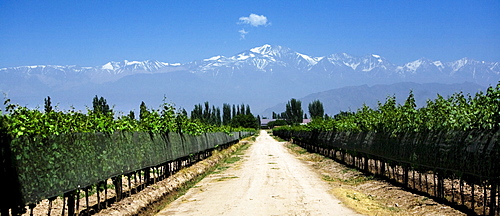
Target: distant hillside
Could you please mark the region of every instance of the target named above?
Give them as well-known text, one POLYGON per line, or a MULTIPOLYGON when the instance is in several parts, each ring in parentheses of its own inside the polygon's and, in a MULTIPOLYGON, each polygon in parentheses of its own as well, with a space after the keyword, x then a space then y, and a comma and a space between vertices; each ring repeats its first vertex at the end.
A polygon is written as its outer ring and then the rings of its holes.
MULTIPOLYGON (((376 85, 370 86, 366 85, 345 87, 311 94, 298 99, 302 101, 303 110, 308 113, 307 105, 314 100, 320 100, 323 104, 325 109, 325 113, 332 115, 339 113, 341 111, 355 111, 364 104, 376 108, 379 101, 383 103, 388 96, 395 96, 398 103, 403 104, 409 94, 410 90, 413 90, 417 104, 420 108, 425 105, 428 99, 434 100, 438 94, 447 97, 458 92, 469 93, 472 95, 480 91, 485 91, 486 87, 481 86, 477 84, 469 82, 458 84, 442 84, 436 83, 420 84, 409 82, 404 82, 388 85, 376 85)), ((287 101, 283 102, 265 110, 261 115, 271 118, 272 112, 280 113, 285 110, 285 105, 287 101)))

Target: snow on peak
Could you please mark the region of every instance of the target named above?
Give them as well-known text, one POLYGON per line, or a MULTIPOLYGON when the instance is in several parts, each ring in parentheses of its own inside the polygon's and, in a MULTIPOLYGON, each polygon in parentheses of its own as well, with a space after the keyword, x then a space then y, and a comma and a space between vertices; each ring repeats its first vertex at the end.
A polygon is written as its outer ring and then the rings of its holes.
POLYGON ((358 62, 357 63, 351 62, 347 62, 343 61, 343 63, 344 65, 349 67, 353 69, 353 70, 357 70, 355 69, 362 63, 358 62))
POLYGON ((218 55, 220 56, 216 56, 206 59, 202 60, 204 61, 216 61, 222 58, 223 56, 218 55))
POLYGON ((451 63, 451 66, 453 70, 453 72, 455 72, 459 70, 469 62, 469 59, 465 58, 461 58, 463 59, 460 59, 456 61, 451 63))
POLYGON ((420 66, 421 64, 422 66, 423 61, 420 59, 406 64, 405 65, 405 69, 406 67, 408 71, 412 71, 415 72, 420 66))
POLYGON ((378 62, 382 63, 383 62, 380 55, 372 54, 371 56, 377 59, 378 62))
POLYGON ((238 55, 236 59, 237 60, 243 60, 247 59, 251 57, 252 57, 256 56, 254 54, 246 55, 243 53, 242 53, 238 55))
POLYGON ((255 53, 264 54, 268 52, 272 49, 272 46, 268 44, 266 44, 260 47, 257 47, 250 49, 250 51, 255 53))
POLYGON ((325 58, 324 56, 320 57, 314 57, 314 59, 317 63, 318 62, 325 58))
POLYGON ((140 64, 143 62, 135 61, 130 61, 124 60, 125 65, 127 65, 128 66, 129 65, 140 64))
POLYGON ((103 70, 114 70, 114 68, 111 62, 109 62, 104 65, 102 67, 103 70))
POLYGON ((320 59, 318 61, 318 58, 314 58, 304 54, 298 53, 296 54, 298 55, 304 59, 311 65, 315 65, 320 59))
POLYGON ((442 62, 440 61, 434 61, 433 63, 437 68, 442 69, 444 68, 444 66, 442 62))

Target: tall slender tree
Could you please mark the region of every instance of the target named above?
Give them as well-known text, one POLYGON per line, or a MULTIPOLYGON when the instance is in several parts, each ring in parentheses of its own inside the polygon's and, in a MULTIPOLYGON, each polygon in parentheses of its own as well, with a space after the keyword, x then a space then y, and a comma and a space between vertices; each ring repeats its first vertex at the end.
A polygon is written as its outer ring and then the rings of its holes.
POLYGON ((45 106, 44 104, 45 112, 46 113, 51 113, 49 112, 53 111, 52 105, 51 104, 51 100, 50 96, 46 96, 48 97, 45 99, 44 98, 45 106))
POLYGON ((298 124, 302 123, 303 119, 303 113, 304 115, 301 105, 301 101, 294 98, 292 98, 286 105, 285 117, 290 124, 298 124))
POLYGON ((149 112, 146 105, 144 101, 142 101, 140 105, 140 109, 139 118, 140 120, 144 120, 149 114, 149 112))
POLYGON ((209 120, 211 117, 211 113, 210 106, 208 101, 207 100, 204 104, 205 110, 204 108, 202 120, 205 122, 209 122, 209 120))
POLYGON ((251 115, 252 114, 250 108, 250 107, 247 103, 245 111, 246 116, 247 115, 251 115))
POLYGON ((232 118, 234 118, 237 114, 237 110, 235 105, 233 103, 232 110, 232 118))
POLYGON ((224 103, 223 106, 223 111, 221 112, 223 112, 222 116, 223 114, 222 121, 223 125, 228 125, 230 123, 231 119, 231 106, 228 104, 224 103))
POLYGON ((240 113, 241 115, 245 115, 246 114, 245 109, 245 105, 242 103, 240 107, 240 113))
POLYGON ((319 118, 323 118, 324 114, 324 108, 322 103, 318 100, 313 100, 308 106, 309 113, 311 118, 314 119, 319 118))
POLYGON ((113 115, 112 110, 107 103, 106 99, 103 97, 98 98, 97 94, 93 99, 93 112, 97 114, 108 115, 112 116, 113 115))
POLYGON ((131 119, 135 119, 135 115, 134 111, 130 110, 130 111, 128 115, 129 118, 131 119))

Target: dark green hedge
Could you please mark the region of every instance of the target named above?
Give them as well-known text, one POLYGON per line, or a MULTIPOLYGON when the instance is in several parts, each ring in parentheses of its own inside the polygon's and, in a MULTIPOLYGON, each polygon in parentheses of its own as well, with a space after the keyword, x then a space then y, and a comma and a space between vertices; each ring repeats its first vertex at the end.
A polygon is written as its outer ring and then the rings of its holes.
POLYGON ((286 139, 292 138, 297 141, 329 149, 335 149, 349 151, 353 153, 397 163, 412 167, 417 170, 431 170, 440 172, 445 175, 461 176, 477 183, 483 181, 496 182, 500 181, 500 131, 485 130, 411 132, 397 135, 373 131, 369 132, 331 131, 324 132, 284 130, 274 130, 273 134, 286 139))
POLYGON ((54 136, 48 138, 32 137, 22 137, 11 140, 6 136, 2 136, 1 151, 1 170, 2 176, 0 182, 2 189, 2 200, 11 200, 11 204, 24 205, 31 203, 35 203, 40 200, 60 195, 64 193, 89 186, 113 177, 129 173, 149 167, 155 166, 200 152, 212 149, 220 145, 234 142, 243 137, 250 136, 251 132, 235 132, 231 135, 222 132, 214 133, 208 133, 197 136, 174 133, 155 134, 144 132, 117 132, 112 134, 96 133, 79 133, 54 136))

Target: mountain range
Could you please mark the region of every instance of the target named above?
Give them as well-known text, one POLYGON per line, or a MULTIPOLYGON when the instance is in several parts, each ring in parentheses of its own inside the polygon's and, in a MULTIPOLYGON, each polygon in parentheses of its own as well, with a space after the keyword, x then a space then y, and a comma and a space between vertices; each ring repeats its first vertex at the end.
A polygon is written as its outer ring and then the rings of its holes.
POLYGON ((155 60, 110 62, 103 65, 93 67, 42 65, 13 67, 0 69, 0 91, 5 92, 12 101, 22 105, 35 106, 43 103, 43 98, 49 96, 64 109, 72 105, 82 110, 84 105, 90 105, 92 97, 96 95, 105 97, 110 104, 115 104, 117 110, 127 111, 137 109, 142 100, 152 107, 157 107, 165 96, 167 102, 173 102, 189 111, 193 105, 207 101, 221 106, 222 103, 249 104, 258 113, 270 107, 293 97, 300 98, 310 94, 349 86, 391 84, 403 82, 424 83, 438 83, 447 84, 467 82, 471 85, 488 86, 497 84, 500 79, 500 63, 480 61, 468 58, 464 58, 451 62, 444 62, 423 58, 401 65, 394 64, 380 55, 372 54, 360 57, 340 53, 317 57, 311 56, 297 52, 285 47, 267 44, 244 51, 232 56, 216 56, 186 63, 167 63, 155 60))
MULTIPOLYGON (((315 100, 320 100, 323 104, 325 109, 325 113, 332 114, 336 114, 342 111, 356 111, 364 105, 377 109, 379 102, 384 104, 388 96, 395 96, 397 104, 404 104, 411 90, 414 96, 417 107, 421 107, 425 106, 428 100, 433 100, 437 98, 438 94, 445 97, 457 93, 461 92, 465 95, 470 93, 473 97, 475 92, 485 91, 484 87, 474 83, 468 82, 452 84, 428 83, 421 84, 410 82, 402 82, 391 84, 380 84, 371 86, 365 85, 344 87, 321 92, 313 93, 299 99, 302 103, 302 107, 306 114, 308 109, 308 104, 315 100)), ((272 116, 272 112, 279 113, 285 111, 285 101, 265 110, 262 114, 265 116, 272 116)))

